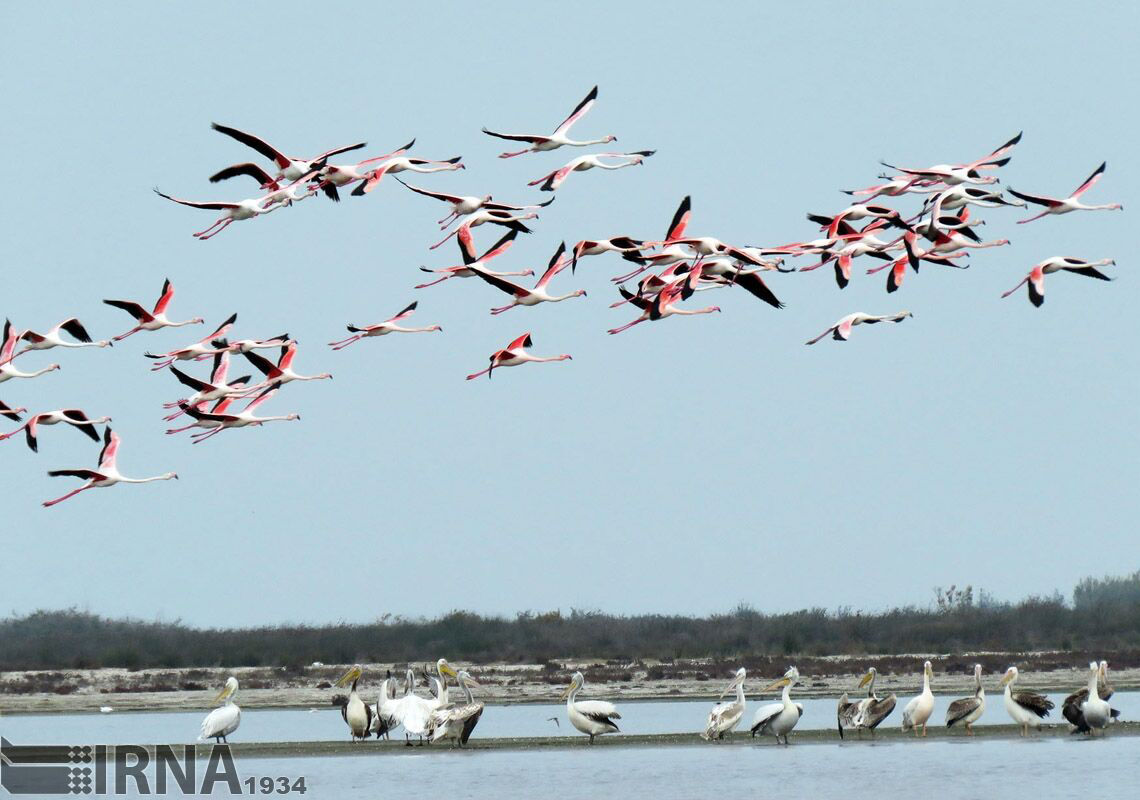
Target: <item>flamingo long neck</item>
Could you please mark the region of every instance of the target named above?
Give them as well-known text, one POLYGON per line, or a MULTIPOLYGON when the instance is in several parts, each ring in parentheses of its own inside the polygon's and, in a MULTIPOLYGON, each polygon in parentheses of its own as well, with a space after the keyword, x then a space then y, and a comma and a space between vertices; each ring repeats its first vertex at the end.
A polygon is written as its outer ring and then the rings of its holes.
POLYGON ((126 483, 145 483, 170 479, 171 476, 165 475, 161 475, 159 476, 155 476, 143 478, 135 478, 119 477, 119 482, 126 483))
POLYGON ((1091 205, 1083 204, 1078 201, 1075 204, 1076 208, 1084 210, 1115 210, 1121 208, 1120 204, 1115 203, 1105 204, 1097 204, 1091 205))
POLYGON ((567 355, 557 355, 559 356, 545 357, 534 357, 532 356, 525 359, 535 362, 549 362, 567 360, 567 355))
POLYGON ((270 416, 254 418, 257 423, 262 423, 272 421, 291 421, 292 417, 285 415, 278 415, 276 416, 270 416))
POLYGON ((200 320, 191 319, 183 321, 167 321, 165 327, 180 327, 189 325, 194 324, 199 324, 200 320))
POLYGON ((701 309, 691 310, 672 307, 670 309, 670 314, 681 315, 692 315, 712 313, 719 310, 715 307, 712 306, 701 309))

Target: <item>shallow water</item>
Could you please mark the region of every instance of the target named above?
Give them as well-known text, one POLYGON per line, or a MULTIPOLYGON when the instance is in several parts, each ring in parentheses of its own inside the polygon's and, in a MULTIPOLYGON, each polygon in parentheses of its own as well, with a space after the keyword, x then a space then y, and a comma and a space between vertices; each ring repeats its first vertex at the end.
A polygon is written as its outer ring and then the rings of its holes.
MULTIPOLYGON (((88 742, 115 743, 189 743, 196 739, 205 712, 197 710, 189 712, 114 712, 107 714, 44 714, 5 716, 0 721, 0 732, 16 743, 63 744, 88 742)), ((330 706, 311 711, 303 709, 244 710, 240 727, 231 741, 319 741, 347 739, 347 729, 338 710, 330 706)), ((487 706, 474 735, 478 737, 581 736, 567 723, 564 705, 539 705, 487 706)), ((711 701, 656 700, 619 703, 621 732, 635 734, 673 733, 702 731, 711 701)), ((804 698, 805 713, 797 728, 803 730, 831 729, 835 727, 836 700, 828 698, 804 698)), ((1126 720, 1140 719, 1140 692, 1117 692, 1111 701, 1126 720)), ((978 725, 1010 724, 1001 694, 988 695, 986 710, 978 725)), ((948 704, 955 698, 938 696, 930 724, 941 724, 948 704)), ((739 730, 746 730, 755 710, 774 699, 769 697, 758 702, 750 698, 739 730)), ((907 697, 903 696, 883 727, 898 727, 907 697)), ((1049 694, 1056 707, 1047 721, 1062 721, 1060 706, 1065 694, 1049 694)))

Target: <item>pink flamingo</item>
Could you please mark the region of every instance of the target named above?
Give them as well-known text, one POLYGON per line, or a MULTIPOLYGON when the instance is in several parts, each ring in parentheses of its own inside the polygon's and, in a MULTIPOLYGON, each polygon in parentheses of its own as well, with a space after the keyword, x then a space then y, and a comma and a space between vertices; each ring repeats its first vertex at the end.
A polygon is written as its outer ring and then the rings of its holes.
POLYGON ((260 169, 251 164, 240 164, 225 168, 210 178, 211 183, 239 175, 249 175, 262 182, 262 188, 277 189, 281 181, 296 181, 304 175, 324 166, 327 159, 334 155, 363 148, 367 144, 362 142, 329 150, 311 159, 295 158, 286 155, 258 137, 234 128, 212 123, 213 130, 228 136, 255 150, 268 159, 274 162, 279 171, 276 178, 272 178, 262 171, 258 173, 247 168, 260 169))
POLYGON ((14 330, 10 320, 6 320, 3 330, 3 335, 0 341, 0 383, 16 378, 22 378, 27 379, 34 378, 49 372, 60 369, 59 364, 52 364, 38 371, 27 373, 21 371, 10 363, 15 356, 15 349, 20 337, 20 333, 14 330))
POLYGON ((652 301, 631 299, 630 302, 642 309, 642 315, 625 325, 609 330, 609 334, 617 334, 645 321, 655 321, 672 315, 693 315, 720 312, 720 307, 712 306, 701 309, 689 310, 680 308, 678 304, 686 296, 696 289, 703 269, 699 266, 692 269, 684 280, 678 281, 661 290, 652 301))
POLYGON ((456 195, 426 190, 406 183, 398 178, 393 178, 409 189, 419 194, 448 203, 451 207, 451 213, 437 222, 444 230, 461 217, 482 209, 505 211, 524 211, 535 210, 548 206, 555 200, 554 196, 542 203, 523 206, 492 202, 492 196, 488 194, 482 197, 456 195))
POLYGON ((417 307, 418 302, 412 302, 395 316, 377 324, 360 327, 351 324, 347 325, 347 330, 355 334, 343 340, 328 344, 335 350, 340 350, 364 338, 386 335, 392 333, 412 333, 442 331, 441 325, 435 324, 424 327, 402 327, 397 324, 401 320, 411 317, 417 307))
POLYGON ((488 368, 466 376, 466 380, 472 380, 486 374, 490 380, 492 371, 496 368, 517 366, 528 362, 537 363, 572 360, 572 356, 565 354, 548 357, 539 357, 531 354, 525 350, 533 345, 531 334, 528 332, 516 338, 503 349, 495 352, 489 358, 490 364, 488 368))
POLYGON ((61 409, 56 411, 44 412, 29 416, 28 420, 15 430, 0 435, 1 442, 24 430, 27 444, 33 452, 38 452, 37 432, 39 427, 64 423, 69 424, 87 435, 94 441, 99 442, 99 436, 94 426, 98 424, 105 424, 110 422, 111 418, 106 416, 95 419, 89 419, 81 409, 61 409))
POLYGON ((163 419, 166 421, 173 421, 184 413, 181 409, 182 403, 197 408, 215 401, 245 393, 252 376, 247 375, 240 377, 231 382, 227 380, 229 363, 229 352, 223 351, 216 356, 215 367, 208 381, 200 380, 184 373, 171 365, 170 370, 180 383, 195 391, 190 398, 183 398, 163 405, 165 409, 180 408, 163 419))
POLYGON ((1017 224, 1024 224, 1048 215, 1059 215, 1069 213, 1076 210, 1122 210, 1123 206, 1119 203, 1099 204, 1090 205, 1084 204, 1079 200, 1080 196, 1094 185, 1107 169, 1105 161, 1069 196, 1061 199, 1032 195, 1009 189, 1010 194, 1024 201, 1046 207, 1043 212, 1027 219, 1019 220, 1017 224))
POLYGON ((71 348, 92 347, 104 348, 113 345, 110 341, 93 341, 85 328, 77 318, 71 317, 57 324, 44 333, 39 333, 29 329, 22 332, 18 338, 28 343, 20 352, 15 354, 14 358, 30 351, 51 349, 57 347, 71 348), (62 338, 61 331, 67 333, 77 340, 75 343, 62 338))
MULTIPOLYGON (((416 285, 416 289, 426 288, 452 278, 463 278, 474 277, 475 273, 469 268, 473 265, 483 265, 506 252, 518 234, 517 230, 512 229, 482 255, 477 257, 473 247, 473 242, 469 232, 465 235, 457 238, 464 265, 443 268, 431 269, 421 266, 420 271, 444 276, 427 283, 416 285)), ((534 270, 494 272, 483 268, 486 274, 498 276, 532 276, 534 270)))
POLYGON ((689 255, 678 245, 673 244, 684 236, 692 216, 691 203, 691 196, 687 195, 681 201, 672 218, 662 243, 664 248, 658 253, 641 255, 641 266, 632 272, 612 278, 612 282, 621 283, 634 277, 651 268, 658 267, 666 267, 691 260, 689 255))
POLYGON ((485 134, 502 139, 529 143, 531 147, 515 152, 503 152, 499 158, 509 158, 532 152, 541 152, 553 150, 565 146, 579 147, 616 142, 616 136, 608 135, 599 139, 580 141, 570 140, 568 136, 570 128, 591 109, 597 97, 599 87, 595 86, 560 125, 549 135, 513 134, 499 133, 483 128, 485 134))
POLYGON ((506 227, 514 231, 524 233, 532 233, 531 229, 524 225, 522 221, 538 218, 538 214, 534 212, 527 212, 522 214, 514 215, 507 211, 483 208, 466 216, 458 226, 438 242, 430 246, 430 250, 435 250, 455 235, 462 242, 466 239, 469 243, 471 238, 471 229, 486 223, 494 224, 506 227))
POLYGON ((446 160, 436 161, 398 156, 386 160, 377 167, 367 173, 362 183, 355 188, 351 194, 355 196, 361 196, 374 190, 386 174, 393 174, 404 171, 411 171, 419 173, 430 173, 465 169, 460 156, 446 160))
POLYGON ((1096 266, 1115 265, 1114 259, 1105 259, 1090 262, 1082 259, 1069 257, 1052 257, 1035 265, 1026 277, 1014 287, 1000 296, 1005 298, 1012 294, 1024 284, 1027 285, 1029 299, 1034 306, 1039 307, 1044 303, 1044 275, 1062 270, 1109 282, 1113 279, 1099 271, 1096 266))
POLYGON ((562 167, 542 177, 528 183, 528 186, 540 186, 540 190, 552 192, 557 190, 571 173, 596 168, 607 170, 616 170, 632 166, 641 165, 645 158, 652 156, 656 151, 648 150, 629 153, 607 153, 589 154, 577 157, 562 167), (609 164, 600 159, 604 158, 620 159, 623 163, 609 164))
POLYGON ((20 415, 28 410, 24 407, 10 407, 2 401, 0 401, 0 416, 14 422, 19 422, 21 419, 20 415))
POLYGON ((165 279, 162 292, 152 311, 148 312, 139 304, 133 301, 119 300, 102 300, 105 304, 122 309, 134 317, 139 324, 135 327, 121 335, 113 337, 113 341, 120 341, 140 331, 155 331, 168 327, 179 327, 194 324, 204 324, 204 319, 200 317, 178 322, 170 321, 166 315, 166 311, 174 295, 174 289, 169 279, 165 279))
POLYGON ((566 247, 563 241, 551 258, 545 271, 533 289, 528 289, 494 275, 485 272, 474 266, 469 267, 470 271, 492 286, 512 296, 512 302, 508 305, 492 309, 490 314, 497 315, 518 306, 533 306, 545 302, 553 303, 576 297, 587 296, 585 289, 579 289, 564 295, 551 295, 546 288, 552 278, 570 264, 569 259, 563 259, 566 247))
POLYGON ((266 376, 266 380, 252 387, 249 392, 274 384, 283 384, 295 381, 308 381, 334 378, 331 373, 322 373, 317 375, 307 376, 296 373, 291 366, 297 351, 297 342, 291 342, 282 348, 282 353, 277 363, 275 364, 259 354, 252 352, 247 352, 243 354, 247 360, 266 376))
POLYGON ((237 320, 237 312, 228 318, 214 331, 193 344, 162 354, 155 354, 148 352, 144 352, 144 357, 156 360, 151 371, 157 371, 172 365, 175 361, 200 360, 205 357, 210 357, 229 348, 225 339, 218 338, 225 335, 237 320))
POLYGON ((876 324, 883 321, 888 321, 897 323, 914 315, 908 311, 903 311, 896 314, 876 316, 860 312, 849 314, 841 319, 818 336, 804 343, 811 346, 830 334, 836 341, 848 341, 854 326, 862 324, 876 324))
MULTIPOLYGON (((235 414, 223 413, 218 410, 210 412, 203 412, 187 404, 180 406, 185 413, 201 423, 215 423, 210 430, 190 435, 195 445, 227 429, 251 426, 261 426, 267 422, 300 420, 300 414, 294 413, 285 415, 258 417, 253 412, 276 393, 277 387, 273 386, 260 394, 241 411, 235 414)), ((166 432, 173 433, 174 429, 166 432)))
POLYGON ((899 168, 882 161, 883 165, 909 175, 950 185, 965 183, 980 184, 992 184, 999 180, 994 176, 982 176, 978 170, 998 168, 1007 164, 1010 159, 1007 155, 1021 139, 1023 133, 1019 132, 1016 136, 1001 145, 988 155, 969 163, 952 165, 948 164, 941 164, 922 169, 899 168))
POLYGON ((175 472, 168 472, 157 476, 142 478, 130 478, 122 475, 116 465, 117 452, 120 444, 120 438, 108 425, 104 432, 104 444, 99 457, 99 465, 97 469, 69 469, 48 471, 48 475, 52 477, 67 476, 85 479, 88 483, 56 499, 43 502, 43 507, 51 507, 86 490, 94 488, 107 488, 120 483, 145 483, 179 478, 175 472))
POLYGON ((233 222, 250 219, 272 211, 288 204, 288 201, 273 201, 271 195, 234 202, 220 201, 195 202, 174 197, 162 192, 156 187, 153 191, 160 196, 173 202, 190 207, 209 210, 220 210, 224 212, 212 225, 202 231, 192 234, 202 242, 214 237, 233 222))

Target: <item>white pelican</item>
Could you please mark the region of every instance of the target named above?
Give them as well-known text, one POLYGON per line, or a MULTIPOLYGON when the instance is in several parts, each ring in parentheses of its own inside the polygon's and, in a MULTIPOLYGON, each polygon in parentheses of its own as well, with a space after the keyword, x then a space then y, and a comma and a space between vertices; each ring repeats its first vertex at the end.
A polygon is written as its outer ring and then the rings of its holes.
POLYGON ((566 700, 568 717, 572 725, 579 731, 588 735, 590 744, 593 744, 595 736, 613 732, 619 732, 619 728, 613 720, 622 718, 615 706, 607 701, 596 700, 576 701, 577 694, 584 687, 584 676, 579 670, 573 675, 569 686, 562 696, 566 700))
POLYGON ((233 698, 238 689, 238 681, 231 675, 215 699, 214 703, 225 701, 224 705, 211 711, 202 722, 201 732, 197 740, 202 741, 212 738, 217 742, 227 742, 226 737, 237 729, 240 723, 241 709, 234 703, 233 698))
POLYGON ((371 724, 372 713, 371 709, 360 697, 357 691, 357 684, 362 674, 362 669, 360 665, 354 665, 340 678, 336 681, 335 685, 341 687, 345 686, 351 683, 351 687, 346 704, 342 708, 342 716, 349 727, 352 742, 358 739, 362 741, 369 735, 371 724))
POLYGON ((1054 703, 1042 695, 1027 691, 1014 692, 1012 688, 1018 677, 1018 671, 1016 667, 1010 666, 1001 680, 1001 684, 1004 688, 1004 705, 1009 715, 1020 727, 1022 736, 1028 735, 1028 728, 1032 726, 1039 729, 1041 725, 1041 719, 1047 716, 1050 710, 1054 707, 1054 703))
POLYGON ((981 682, 982 672, 982 664, 974 664, 975 691, 973 696, 954 700, 948 707, 946 713, 946 727, 949 728, 960 722, 964 724, 967 735, 973 735, 972 724, 978 720, 984 712, 985 706, 985 692, 981 682))
POLYGON ((484 710, 484 703, 475 701, 469 686, 480 686, 465 670, 459 670, 456 675, 457 684, 464 691, 466 704, 438 709, 432 713, 433 725, 432 741, 443 739, 450 739, 454 746, 462 747, 467 743, 484 710))
MULTIPOLYGON (((1062 711, 1063 715, 1074 727, 1073 733, 1090 733, 1090 728, 1083 716, 1080 705, 1089 697, 1087 688, 1082 688, 1067 697, 1063 702, 1062 711)), ((1098 697, 1102 700, 1109 701, 1115 692, 1108 684, 1107 673, 1107 661, 1101 660, 1099 664, 1099 680, 1098 697)), ((1114 719, 1120 716, 1120 712, 1115 709, 1110 709, 1110 716, 1114 719)))
POLYGON ((874 737, 874 729, 896 708, 897 696, 893 692, 881 700, 875 692, 875 681, 877 677, 877 670, 872 666, 860 679, 859 688, 867 687, 867 697, 850 703, 845 703, 846 693, 841 700, 838 713, 838 727, 841 739, 845 728, 855 728, 860 736, 863 729, 869 729, 874 737))
POLYGON ((746 677, 746 669, 742 667, 737 670, 733 679, 721 694, 717 703, 708 714, 706 729, 701 735, 704 740, 722 740, 725 735, 731 733, 739 724, 744 714, 745 704, 744 684, 746 677), (719 700, 735 690, 736 696, 735 700, 723 705, 719 700))
POLYGON ((1079 706, 1090 735, 1095 735, 1097 729, 1103 730, 1112 718, 1112 710, 1108 703, 1099 697, 1098 679, 1100 675, 1100 667, 1095 661, 1089 664, 1088 695, 1079 706))
POLYGON ((923 728, 921 736, 926 736, 926 726, 934 707, 934 697, 930 687, 930 683, 933 677, 932 663, 925 660, 923 668, 923 688, 921 693, 909 701, 903 711, 903 717, 901 727, 903 731, 914 729, 917 737, 919 733, 919 727, 923 728))
POLYGON ((399 720, 394 716, 392 705, 395 701, 396 680, 392 677, 390 672, 381 684, 376 705, 374 707, 374 715, 372 730, 378 737, 390 738, 390 732, 400 725, 399 720))
POLYGON ((751 732, 754 738, 757 734, 771 734, 775 736, 778 744, 781 735, 784 739, 784 744, 788 745, 788 734, 795 727, 803 713, 803 705, 790 701, 790 688, 800 680, 797 668, 793 666, 788 669, 782 678, 765 687, 762 691, 767 691, 783 687, 781 702, 767 704, 758 709, 753 718, 751 732))

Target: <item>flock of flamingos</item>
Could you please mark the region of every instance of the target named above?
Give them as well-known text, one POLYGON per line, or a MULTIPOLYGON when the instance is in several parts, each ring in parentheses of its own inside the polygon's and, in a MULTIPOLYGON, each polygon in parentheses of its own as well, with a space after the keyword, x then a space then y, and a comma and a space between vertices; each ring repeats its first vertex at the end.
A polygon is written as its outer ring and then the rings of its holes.
MULTIPOLYGON (((395 151, 351 164, 330 164, 332 157, 366 147, 363 142, 332 149, 308 159, 287 156, 257 136, 215 123, 213 129, 251 148, 273 164, 268 169, 250 161, 229 166, 212 175, 209 181, 256 180, 261 193, 255 198, 232 202, 195 202, 154 191, 180 205, 222 213, 212 225, 193 235, 204 242, 233 224, 286 208, 319 193, 339 202, 341 188, 358 197, 376 190, 387 174, 414 193, 444 203, 450 211, 438 224, 447 233, 431 250, 455 237, 463 263, 427 270, 435 278, 414 288, 421 289, 457 278, 476 278, 503 293, 508 300, 490 313, 587 296, 584 288, 555 295, 550 284, 568 268, 573 274, 581 258, 615 252, 632 269, 612 279, 620 296, 610 307, 630 306, 635 318, 609 330, 612 335, 665 317, 717 313, 720 307, 689 308, 682 305, 697 292, 737 286, 777 310, 783 305, 765 281, 764 273, 810 272, 831 264, 839 288, 850 282, 854 258, 864 256, 880 261, 866 273, 887 272, 887 293, 900 289, 909 268, 917 274, 922 263, 959 268, 970 250, 1003 246, 1008 240, 983 241, 974 229, 979 223, 969 209, 1034 205, 1043 210, 1019 223, 1080 210, 1121 209, 1121 204, 1086 204, 1081 199, 1105 174, 1104 162, 1068 196, 1058 198, 999 188, 992 172, 1008 163, 1021 133, 977 161, 912 168, 882 164, 894 172, 880 176, 883 183, 845 193, 859 200, 833 215, 807 215, 823 232, 815 239, 772 246, 733 245, 711 236, 690 236, 691 200, 685 196, 660 240, 648 240, 622 235, 559 244, 538 281, 529 287, 508 278, 533 276, 533 270, 493 271, 489 264, 505 255, 518 234, 533 232, 526 224, 554 200, 524 206, 494 202, 491 196, 448 194, 407 184, 394 176, 401 172, 430 173, 465 169, 459 157, 435 161, 408 156, 415 140, 395 151), (877 200, 918 194, 923 201, 919 210, 909 217, 877 200), (482 253, 474 243, 474 229, 486 223, 506 232, 482 253), (785 259, 807 257, 819 261, 797 267, 785 266, 785 259)), ((168 435, 188 431, 196 444, 229 429, 300 419, 297 414, 260 416, 256 413, 285 383, 331 378, 330 374, 303 375, 292 368, 298 346, 286 333, 264 339, 228 339, 236 313, 197 342, 163 353, 146 353, 156 371, 166 370, 185 387, 184 397, 167 404, 169 422, 184 417, 187 424, 167 430, 168 435), (241 355, 261 376, 229 376, 230 357, 241 355), (208 375, 193 376, 174 363, 213 361, 208 375), (240 411, 231 407, 240 400, 249 400, 240 411), (258 351, 277 351, 276 360, 258 351)), ((109 340, 93 341, 83 324, 73 316, 41 333, 5 323, 0 351, 0 384, 18 378, 33 378, 60 368, 58 363, 26 373, 15 363, 30 352, 60 347, 107 347, 137 333, 204 323, 202 316, 179 320, 167 316, 175 291, 168 279, 152 308, 133 300, 103 300, 132 317, 132 327, 109 340)), ((103 444, 96 468, 56 469, 47 474, 82 479, 84 485, 42 505, 52 506, 88 489, 177 478, 174 472, 143 478, 124 477, 116 467, 120 438, 107 426, 108 417, 91 417, 78 407, 30 414, 15 430, 0 434, 0 442, 22 431, 30 448, 37 451, 40 428, 65 423, 103 444)), ((595 86, 551 134, 483 133, 525 146, 499 158, 614 142, 614 135, 585 140, 570 139, 570 131, 593 107, 598 93, 595 86)), ((593 169, 616 170, 643 164, 655 151, 601 152, 579 156, 528 184, 553 194, 575 173, 593 169)), ((1099 268, 1116 262, 1056 256, 1036 264, 1004 298, 1025 285, 1032 304, 1043 305, 1045 275, 1061 271, 1110 281, 1099 268)), ((527 331, 491 354, 485 368, 466 376, 470 380, 504 367, 571 359, 569 354, 542 357, 531 353, 532 337, 527 331)), ((414 302, 389 319, 370 325, 348 325, 349 337, 329 344, 336 351, 364 339, 388 334, 439 331, 441 326, 410 327, 402 324, 417 310, 414 302)), ((808 346, 828 337, 845 342, 857 325, 904 321, 913 315, 906 310, 888 314, 850 313, 807 342, 808 346)), ((0 403, 0 416, 17 423, 28 410, 0 403)))

